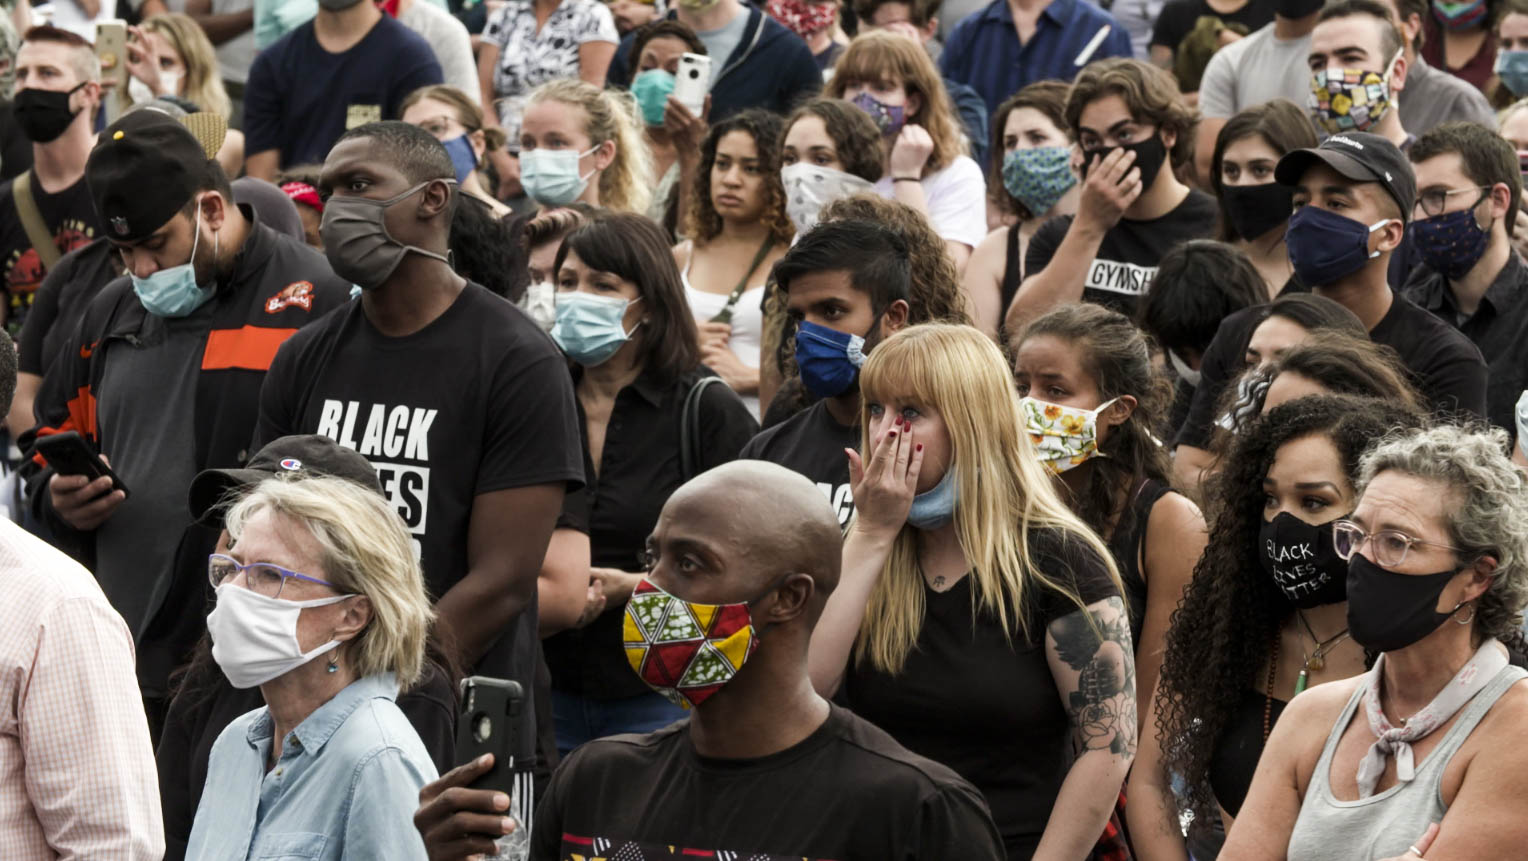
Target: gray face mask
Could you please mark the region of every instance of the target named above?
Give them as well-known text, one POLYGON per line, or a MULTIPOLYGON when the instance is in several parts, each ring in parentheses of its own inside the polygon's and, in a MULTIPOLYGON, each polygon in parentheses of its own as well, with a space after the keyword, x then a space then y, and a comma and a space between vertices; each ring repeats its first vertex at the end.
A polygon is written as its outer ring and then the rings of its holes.
POLYGON ((318 5, 323 9, 330 11, 342 11, 356 5, 361 0, 318 0, 318 5))
POLYGON ((386 282, 408 253, 415 253, 450 263, 449 257, 398 242, 388 234, 384 221, 385 212, 389 207, 416 194, 432 182, 439 181, 455 184, 455 180, 443 179, 423 182, 390 199, 380 201, 366 198, 346 196, 332 197, 326 202, 320 228, 326 255, 335 274, 366 290, 374 289, 386 282))

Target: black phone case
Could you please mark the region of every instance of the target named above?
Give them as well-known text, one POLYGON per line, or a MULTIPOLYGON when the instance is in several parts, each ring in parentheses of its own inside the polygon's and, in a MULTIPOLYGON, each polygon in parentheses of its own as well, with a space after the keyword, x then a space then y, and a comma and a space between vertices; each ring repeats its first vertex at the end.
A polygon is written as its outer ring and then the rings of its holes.
POLYGON ((105 463, 101 461, 91 445, 76 431, 67 431, 37 438, 35 449, 41 453, 51 467, 60 475, 84 475, 93 480, 103 475, 109 476, 113 483, 113 489, 122 491, 126 497, 131 494, 126 486, 105 463))
POLYGON ((515 775, 529 770, 534 756, 534 742, 525 725, 525 702, 522 688, 517 682, 478 676, 463 678, 460 684, 461 704, 456 743, 457 764, 467 763, 486 753, 494 753, 494 764, 491 770, 472 783, 470 788, 497 790, 513 795, 515 775))

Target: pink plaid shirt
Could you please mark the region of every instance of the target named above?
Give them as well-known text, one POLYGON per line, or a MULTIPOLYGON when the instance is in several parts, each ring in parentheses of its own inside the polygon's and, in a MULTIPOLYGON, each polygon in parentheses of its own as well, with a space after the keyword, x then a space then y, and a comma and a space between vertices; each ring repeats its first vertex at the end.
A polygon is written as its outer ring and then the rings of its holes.
POLYGON ((112 609, 89 571, 7 520, 0 520, 0 725, 0 860, 27 861, 46 859, 162 859, 165 847, 155 764, 134 666, 133 642, 122 618, 112 609))

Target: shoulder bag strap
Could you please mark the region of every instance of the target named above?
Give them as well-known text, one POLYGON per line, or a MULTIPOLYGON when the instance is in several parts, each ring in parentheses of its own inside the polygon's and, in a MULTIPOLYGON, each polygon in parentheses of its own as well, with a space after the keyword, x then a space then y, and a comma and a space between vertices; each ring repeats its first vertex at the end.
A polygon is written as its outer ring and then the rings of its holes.
MULTIPOLYGON (((730 323, 734 308, 747 288, 750 277, 753 273, 765 259, 775 243, 773 235, 767 237, 757 252, 748 269, 730 294, 725 305, 709 322, 730 323)), ((690 254, 692 262, 694 249, 693 244, 690 254)))
POLYGON ((13 199, 21 222, 29 242, 37 253, 45 269, 53 269, 61 255, 48 230, 30 188, 30 179, 31 171, 24 171, 12 181, 13 199))
POLYGON ((701 405, 705 389, 714 384, 726 384, 721 378, 713 375, 701 378, 691 387, 684 401, 680 417, 680 449, 681 479, 685 483, 698 474, 704 453, 700 452, 701 423, 701 405))

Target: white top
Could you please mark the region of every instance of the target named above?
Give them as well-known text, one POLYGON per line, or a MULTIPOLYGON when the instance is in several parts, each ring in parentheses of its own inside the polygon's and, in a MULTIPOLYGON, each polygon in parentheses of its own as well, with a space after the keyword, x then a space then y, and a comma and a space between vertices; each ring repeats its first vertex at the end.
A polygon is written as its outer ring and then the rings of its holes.
POLYGON ((1199 93, 1199 108, 1206 118, 1228 119, 1241 110, 1280 97, 1289 99, 1302 108, 1306 106, 1311 77, 1306 61, 1310 44, 1310 35, 1290 40, 1278 40, 1274 35, 1275 24, 1270 23, 1254 33, 1227 46, 1213 55, 1202 77, 1199 93))
MULTIPOLYGON (((760 366, 762 343, 763 319, 762 304, 766 285, 762 282, 746 290, 733 308, 731 320, 732 331, 728 347, 747 367, 756 368, 760 366)), ((726 306, 730 293, 720 294, 699 290, 692 286, 689 280, 690 263, 688 261, 681 276, 691 310, 698 325, 707 322, 726 306)), ((739 395, 755 418, 759 418, 760 401, 757 395, 739 395)))
MULTIPOLYGON (((116 0, 102 0, 98 14, 93 18, 88 18, 75 0, 54 0, 51 4, 52 14, 48 21, 53 26, 69 31, 93 43, 96 37, 96 24, 116 18, 116 0)), ((9 6, 5 14, 9 14, 9 6)))
MULTIPOLYGON (((963 243, 974 249, 987 234, 985 203, 986 185, 981 169, 971 158, 961 155, 944 168, 923 178, 921 183, 925 196, 930 222, 938 234, 947 241, 963 243)), ((894 199, 894 183, 889 175, 881 178, 875 185, 876 192, 885 199, 894 199)))
POLYGON ((442 68, 445 83, 460 90, 476 105, 480 102, 481 89, 473 56, 469 34, 465 25, 446 10, 433 5, 425 0, 417 0, 397 19, 423 38, 430 46, 442 68))

